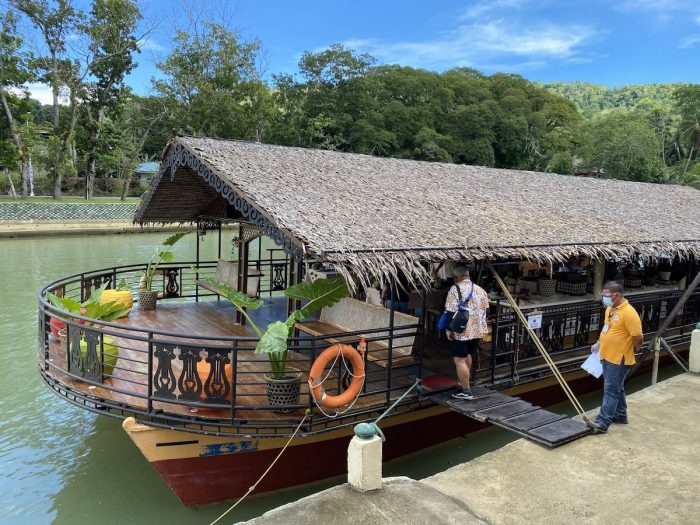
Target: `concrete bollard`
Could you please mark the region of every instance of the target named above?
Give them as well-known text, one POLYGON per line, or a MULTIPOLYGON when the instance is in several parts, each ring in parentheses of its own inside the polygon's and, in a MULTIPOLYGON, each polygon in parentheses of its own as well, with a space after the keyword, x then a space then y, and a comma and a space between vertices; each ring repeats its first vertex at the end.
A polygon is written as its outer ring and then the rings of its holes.
POLYGON ((700 373, 700 323, 698 323, 695 330, 694 329, 691 335, 691 340, 689 354, 689 371, 695 373, 700 373))
POLYGON ((375 435, 370 438, 365 439, 354 436, 351 441, 348 448, 348 483, 355 489, 361 492, 380 489, 382 485, 382 439, 375 435))

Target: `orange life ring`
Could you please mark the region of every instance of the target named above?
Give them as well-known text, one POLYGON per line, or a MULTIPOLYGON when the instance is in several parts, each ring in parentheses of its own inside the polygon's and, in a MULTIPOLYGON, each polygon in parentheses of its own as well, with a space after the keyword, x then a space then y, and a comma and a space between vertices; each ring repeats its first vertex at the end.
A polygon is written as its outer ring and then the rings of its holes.
POLYGON ((323 408, 337 408, 349 404, 357 395, 360 391, 364 382, 365 372, 363 357, 354 347, 344 344, 336 344, 324 350, 318 357, 317 357, 312 366, 309 373, 309 387, 314 398, 323 408), (351 383, 347 389, 339 395, 333 396, 326 394, 321 383, 316 384, 316 381, 322 376, 327 365, 337 357, 339 353, 351 362, 352 366, 352 379, 351 383))

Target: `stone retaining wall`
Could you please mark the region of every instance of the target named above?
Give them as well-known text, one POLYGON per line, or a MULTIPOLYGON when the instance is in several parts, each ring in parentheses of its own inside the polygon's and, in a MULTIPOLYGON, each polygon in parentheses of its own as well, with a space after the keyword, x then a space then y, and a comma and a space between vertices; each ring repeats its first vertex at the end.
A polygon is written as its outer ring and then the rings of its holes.
POLYGON ((131 221, 135 213, 138 203, 72 203, 50 202, 45 203, 37 202, 0 202, 0 221, 15 222, 51 222, 55 221, 68 222, 94 222, 117 221, 131 221))

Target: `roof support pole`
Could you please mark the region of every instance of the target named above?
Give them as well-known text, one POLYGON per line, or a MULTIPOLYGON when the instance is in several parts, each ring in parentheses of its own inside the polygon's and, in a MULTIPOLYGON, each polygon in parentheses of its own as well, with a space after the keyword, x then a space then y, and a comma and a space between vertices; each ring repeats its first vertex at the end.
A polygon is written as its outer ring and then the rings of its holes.
POLYGON ((594 273, 593 296, 593 300, 599 300, 602 289, 604 283, 605 269, 605 260, 600 260, 596 259, 594 262, 594 273))

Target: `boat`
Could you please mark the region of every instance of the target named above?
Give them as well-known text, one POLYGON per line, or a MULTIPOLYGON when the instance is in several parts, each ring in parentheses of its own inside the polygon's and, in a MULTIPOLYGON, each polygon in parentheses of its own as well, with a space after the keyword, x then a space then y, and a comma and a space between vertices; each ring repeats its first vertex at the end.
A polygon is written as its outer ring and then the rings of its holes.
MULTIPOLYGON (((104 289, 116 289, 122 280, 139 284, 147 263, 85 271, 44 285, 39 294, 39 374, 48 387, 62 399, 93 412, 122 419, 124 431, 185 505, 198 505, 243 496, 253 485, 257 494, 344 474, 347 446, 356 424, 381 419, 386 461, 482 428, 481 424, 434 402, 433 397, 457 387, 450 356, 434 325, 444 303, 446 288, 434 289, 431 275, 461 261, 473 266, 473 278, 485 287, 491 271, 503 276, 520 304, 512 304, 494 287, 490 288, 489 336, 483 339, 474 369, 477 383, 546 407, 563 399, 563 392, 514 310, 536 318, 537 334, 572 389, 579 394, 601 386, 580 368, 601 328, 602 310, 598 297, 606 275, 622 274, 624 265, 644 266, 642 273, 628 272, 633 286, 626 295, 639 312, 649 337, 664 327, 664 341, 675 351, 687 350, 693 325, 700 319, 700 293, 693 284, 700 269, 699 192, 691 188, 569 177, 549 174, 411 161, 238 141, 178 136, 167 145, 158 171, 136 212, 136 224, 181 224, 199 236, 218 235, 218 260, 200 260, 199 243, 193 261, 164 261, 152 275, 158 298, 156 309, 133 308, 129 315, 107 321, 60 309, 48 294, 84 302, 104 289), (285 295, 285 290, 312 281, 343 282, 350 293, 305 319, 299 318, 286 342, 287 366, 298 370, 297 392, 283 400, 268 393, 269 356, 256 351, 261 335, 252 328, 283 320, 304 306, 298 296, 285 295), (365 377, 357 399, 332 409, 313 397, 308 371, 324 350, 340 343, 362 350, 365 377), (261 308, 236 308, 212 281, 260 302, 261 308), (413 284, 405 311, 396 311, 402 277, 413 284), (389 307, 377 303, 374 282, 384 283, 389 307), (574 259, 587 270, 554 272, 559 264, 571 266, 574 259), (667 262, 663 283, 650 274, 667 262), (235 250, 235 261, 221 255, 229 242, 235 250), (535 294, 537 273, 544 273, 541 294, 535 294), (272 464, 272 474, 259 479, 272 464)), ((341 396, 353 371, 340 360, 326 372, 325 392, 341 396)))

